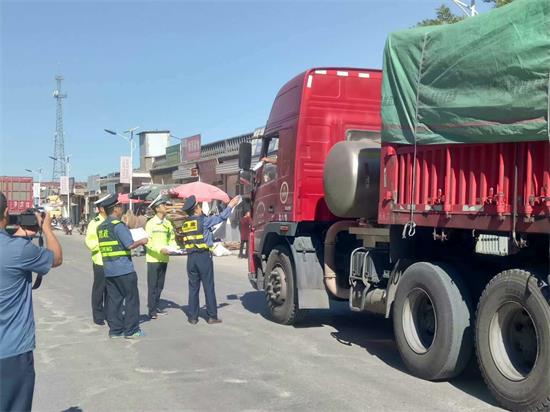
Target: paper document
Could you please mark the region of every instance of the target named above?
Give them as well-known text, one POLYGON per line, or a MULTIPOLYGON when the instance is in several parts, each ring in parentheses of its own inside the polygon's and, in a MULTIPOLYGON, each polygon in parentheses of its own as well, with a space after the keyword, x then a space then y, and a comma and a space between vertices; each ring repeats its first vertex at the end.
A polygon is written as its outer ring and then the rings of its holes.
POLYGON ((253 171, 257 171, 262 167, 264 163, 263 161, 259 161, 252 169, 253 171))
POLYGON ((173 247, 169 246, 166 246, 165 248, 169 253, 171 255, 178 255, 183 254, 184 251, 178 248, 173 247))
POLYGON ((142 239, 148 238, 148 235, 146 231, 142 228, 137 228, 133 229, 130 229, 131 234, 134 241, 138 241, 142 239))

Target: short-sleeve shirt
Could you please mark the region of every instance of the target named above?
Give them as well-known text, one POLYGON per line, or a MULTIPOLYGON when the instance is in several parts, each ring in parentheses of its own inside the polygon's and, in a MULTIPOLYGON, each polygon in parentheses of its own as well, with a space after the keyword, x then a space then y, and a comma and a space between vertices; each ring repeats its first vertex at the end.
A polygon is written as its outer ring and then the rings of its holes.
POLYGON ((32 273, 47 274, 53 265, 54 257, 53 252, 45 248, 34 245, 31 240, 27 238, 11 236, 4 230, 0 230, 0 359, 12 357, 35 349, 35 329, 32 300, 32 273))
MULTIPOLYGON (((134 272, 135 270, 130 256, 122 256, 115 259, 105 260, 103 261, 104 269, 104 273, 106 277, 113 277, 125 275, 134 272)), ((126 225, 122 223, 114 225, 114 235, 124 248, 128 249, 130 245, 134 242, 130 231, 126 225)))

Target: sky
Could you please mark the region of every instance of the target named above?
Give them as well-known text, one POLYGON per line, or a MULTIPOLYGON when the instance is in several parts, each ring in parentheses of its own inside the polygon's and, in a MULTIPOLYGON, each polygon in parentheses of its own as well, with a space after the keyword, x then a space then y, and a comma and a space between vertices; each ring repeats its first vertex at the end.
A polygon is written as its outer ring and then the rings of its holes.
MULTIPOLYGON (((53 165, 54 136, 56 120, 56 105, 53 93, 57 73, 64 76, 62 89, 68 96, 63 102, 65 153, 71 156, 71 174, 81 181, 93 174, 106 174, 118 170, 120 156, 129 154, 128 144, 121 138, 104 133, 104 129, 122 131, 137 126, 142 130, 170 130, 173 136, 184 137, 200 133, 204 143, 248 133, 265 124, 275 95, 284 83, 308 68, 325 66, 340 67, 381 68, 383 47, 388 33, 412 27, 420 20, 434 16, 434 9, 445 3, 458 12, 451 0, 271 1, 85 1, 35 2, 0 0, 0 175, 28 175, 25 169, 43 169, 43 180, 51 180, 53 165)), ((139 166, 137 150, 134 154, 134 166, 139 166)))

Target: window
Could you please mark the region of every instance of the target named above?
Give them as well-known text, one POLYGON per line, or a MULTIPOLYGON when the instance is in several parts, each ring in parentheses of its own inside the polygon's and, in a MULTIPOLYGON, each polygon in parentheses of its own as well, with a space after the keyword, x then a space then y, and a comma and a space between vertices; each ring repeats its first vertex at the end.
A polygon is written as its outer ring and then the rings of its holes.
POLYGON ((267 183, 273 181, 277 179, 278 170, 278 148, 279 138, 277 134, 272 135, 267 135, 264 139, 262 150, 262 154, 261 158, 264 159, 264 164, 262 170, 262 183, 267 183))

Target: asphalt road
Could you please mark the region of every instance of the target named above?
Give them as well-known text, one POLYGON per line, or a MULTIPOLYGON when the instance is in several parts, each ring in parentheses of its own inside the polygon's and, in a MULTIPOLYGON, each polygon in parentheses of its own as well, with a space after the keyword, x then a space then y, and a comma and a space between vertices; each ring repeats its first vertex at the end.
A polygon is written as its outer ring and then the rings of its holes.
MULTIPOLYGON (((34 401, 34 411, 73 411, 288 410, 465 411, 481 411, 496 410, 494 402, 474 366, 456 381, 435 383, 423 381, 408 374, 400 359, 394 342, 391 321, 378 316, 348 312, 345 305, 339 305, 332 310, 310 312, 304 323, 298 327, 281 326, 267 320, 264 313, 263 294, 251 289, 246 276, 246 263, 232 256, 215 258, 216 285, 220 316, 224 324, 209 325, 202 319, 195 327, 186 322, 187 283, 184 257, 171 258, 163 298, 169 314, 151 322, 142 314, 142 327, 147 336, 137 341, 109 340, 106 326, 96 326, 91 321, 90 294, 92 281, 91 264, 81 235, 67 236, 60 234, 65 263, 45 277, 42 287, 33 293, 37 332, 37 348, 34 355, 37 378, 34 401)), ((133 258, 139 277, 141 313, 146 315, 146 266, 144 257, 133 258)))

